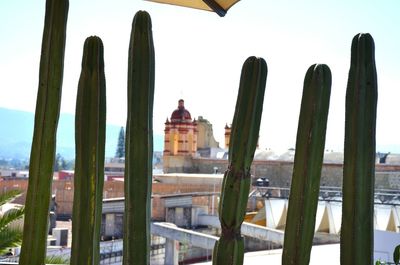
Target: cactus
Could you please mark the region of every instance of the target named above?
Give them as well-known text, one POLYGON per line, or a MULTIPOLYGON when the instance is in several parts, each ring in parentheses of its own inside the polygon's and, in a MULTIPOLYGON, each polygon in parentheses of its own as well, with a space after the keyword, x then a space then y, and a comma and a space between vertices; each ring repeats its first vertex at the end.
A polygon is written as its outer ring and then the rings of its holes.
POLYGON ((76 159, 74 181, 74 190, 72 236, 71 261, 71 265, 99 264, 100 246, 100 235, 102 212, 102 201, 104 178, 105 140, 106 108, 106 93, 104 67, 103 43, 99 37, 93 36, 87 38, 84 45, 81 76, 79 81, 76 108, 75 135, 76 159))
POLYGON ((286 226, 285 230, 284 245, 282 259, 282 265, 296 264, 299 265, 303 264, 305 265, 309 264, 310 255, 313 239, 315 224, 315 219, 318 202, 319 188, 324 151, 326 130, 327 121, 331 88, 331 72, 328 66, 323 64, 315 64, 310 67, 305 76, 303 93, 298 127, 294 165, 286 226))
POLYGON ((344 163, 343 176, 343 196, 341 238, 341 264, 373 264, 373 231, 375 164, 375 150, 377 93, 377 77, 375 61, 374 41, 370 34, 360 34, 353 38, 351 50, 351 63, 347 87, 346 98, 345 129, 344 163))
POLYGON ((214 247, 213 258, 213 264, 234 265, 238 265, 243 264, 244 248, 244 243, 240 233, 241 225, 244 219, 251 179, 250 174, 250 169, 258 139, 264 96, 267 73, 267 65, 263 58, 249 57, 243 65, 238 95, 232 127, 231 137, 229 147, 229 168, 225 173, 223 178, 221 198, 219 208, 219 217, 221 224, 222 231, 220 239, 216 243, 214 247))
POLYGON ((44 263, 47 243, 49 210, 55 153, 56 133, 60 109, 61 94, 63 71, 67 16, 69 3, 68 0, 46 0, 46 7, 39 75, 39 83, 36 106, 33 140, 30 157, 29 180, 26 201, 24 228, 23 238, 19 263, 25 265, 39 265, 44 263))
POLYGON ((393 260, 396 265, 398 265, 400 261, 400 245, 397 245, 394 250, 393 255, 393 260))
POLYGON ((141 265, 150 263, 150 224, 151 210, 150 206, 152 175, 153 135, 152 121, 154 93, 154 74, 155 70, 154 55, 154 50, 150 15, 144 11, 138 11, 133 19, 131 36, 129 48, 128 75, 128 109, 126 131, 126 136, 125 183, 125 200, 124 233, 123 264, 128 265, 136 264, 141 265))

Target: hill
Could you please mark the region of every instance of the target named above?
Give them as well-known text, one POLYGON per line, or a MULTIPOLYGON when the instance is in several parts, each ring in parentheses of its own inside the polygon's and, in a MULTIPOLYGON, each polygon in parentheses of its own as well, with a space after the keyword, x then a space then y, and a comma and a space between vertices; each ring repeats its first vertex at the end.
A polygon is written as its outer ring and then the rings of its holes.
MULTIPOLYGON (((34 113, 24 111, 0 108, 0 158, 7 159, 25 159, 29 157, 33 132, 34 122, 34 113)), ((60 153, 65 159, 73 159, 75 155, 74 119, 74 115, 70 114, 61 114, 59 121, 57 133, 57 142, 56 153, 60 153)), ((117 125, 107 124, 106 129, 106 157, 113 157, 115 154, 120 128, 121 126, 117 125)), ((163 147, 163 135, 154 135, 154 151, 162 151, 163 147)))

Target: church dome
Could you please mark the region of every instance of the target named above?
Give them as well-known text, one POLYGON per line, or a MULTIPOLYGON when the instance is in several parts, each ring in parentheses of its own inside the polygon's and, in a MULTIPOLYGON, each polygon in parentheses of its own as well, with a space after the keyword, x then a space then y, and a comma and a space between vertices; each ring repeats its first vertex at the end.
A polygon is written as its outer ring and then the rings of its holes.
POLYGON ((185 109, 175 109, 171 115, 171 121, 181 121, 190 120, 191 122, 191 114, 185 109))
POLYGON ((181 98, 178 103, 178 108, 172 112, 171 117, 171 122, 191 122, 192 120, 190 112, 184 107, 184 102, 181 98))

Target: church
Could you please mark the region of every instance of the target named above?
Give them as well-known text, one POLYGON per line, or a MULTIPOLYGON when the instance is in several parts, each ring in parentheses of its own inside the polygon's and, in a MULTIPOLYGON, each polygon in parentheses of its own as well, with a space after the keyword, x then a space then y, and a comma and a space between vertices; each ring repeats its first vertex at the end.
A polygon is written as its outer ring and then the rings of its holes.
POLYGON ((193 159, 198 158, 213 158, 217 157, 217 154, 223 154, 227 151, 219 147, 219 143, 215 140, 211 123, 200 115, 197 120, 192 118, 190 112, 185 107, 183 98, 178 101, 178 107, 172 113, 169 119, 165 120, 164 139, 163 164, 164 172, 194 172, 197 170, 193 166, 193 159))

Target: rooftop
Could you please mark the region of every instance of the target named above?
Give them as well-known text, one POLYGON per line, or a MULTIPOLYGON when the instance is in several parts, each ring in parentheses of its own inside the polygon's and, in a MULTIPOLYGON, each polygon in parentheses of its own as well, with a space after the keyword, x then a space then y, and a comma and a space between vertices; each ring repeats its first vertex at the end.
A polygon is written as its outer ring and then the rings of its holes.
MULTIPOLYGON (((329 265, 336 265, 340 264, 340 244, 329 244, 327 245, 320 245, 312 247, 311 256, 309 265, 322 265, 320 264, 329 265)), ((243 265, 253 265, 276 264, 281 264, 282 253, 282 249, 274 249, 276 250, 261 251, 245 253, 244 261, 243 265)), ((198 265, 211 265, 213 262, 204 262, 202 263, 198 263, 198 265)))

